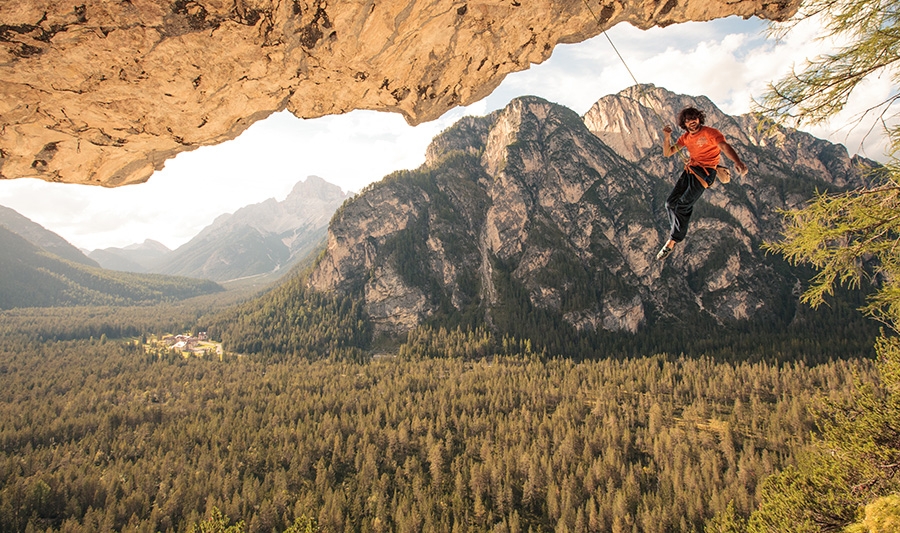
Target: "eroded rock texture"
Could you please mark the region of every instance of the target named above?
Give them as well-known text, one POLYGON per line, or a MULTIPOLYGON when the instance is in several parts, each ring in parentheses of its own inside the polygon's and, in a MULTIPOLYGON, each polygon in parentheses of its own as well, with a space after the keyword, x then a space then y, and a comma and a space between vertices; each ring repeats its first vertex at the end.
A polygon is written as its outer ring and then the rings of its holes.
POLYGON ((284 108, 303 118, 367 109, 401 112, 411 124, 434 119, 452 107, 478 101, 498 85, 506 74, 546 60, 557 43, 582 41, 623 20, 640 27, 735 15, 780 19, 795 11, 799 0, 666 0, 437 0, 316 2, 307 0, 97 0, 62 2, 51 0, 0 0, 0 178, 34 177, 46 180, 116 186, 144 181, 169 158, 181 152, 231 139, 256 121, 284 108))
POLYGON ((427 151, 426 164, 415 170, 397 172, 368 187, 340 208, 330 223, 326 248, 308 278, 309 288, 362 299, 376 333, 402 335, 419 325, 482 323, 513 337, 532 338, 540 324, 556 324, 553 334, 577 345, 578 332, 613 331, 635 333, 660 325, 727 325, 758 320, 768 328, 779 321, 792 321, 796 315, 798 283, 807 276, 765 251, 761 243, 779 238, 785 226, 781 211, 800 206, 817 191, 867 187, 874 162, 850 155, 844 147, 789 128, 762 128, 753 115, 727 116, 705 97, 677 94, 645 84, 600 99, 584 116, 536 97, 519 97, 503 109, 482 117, 465 117, 435 138, 427 151), (687 239, 663 262, 654 258, 670 234, 664 205, 683 166, 679 157, 662 157, 660 130, 644 126, 672 116, 689 104, 705 111, 709 125, 720 129, 750 169, 747 176, 735 176, 730 184, 714 183, 694 208, 687 239))

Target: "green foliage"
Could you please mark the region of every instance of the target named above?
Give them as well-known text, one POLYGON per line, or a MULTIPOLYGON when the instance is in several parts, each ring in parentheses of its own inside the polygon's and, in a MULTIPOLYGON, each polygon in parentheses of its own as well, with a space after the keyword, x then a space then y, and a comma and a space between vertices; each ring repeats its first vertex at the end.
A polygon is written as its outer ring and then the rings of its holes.
POLYGON ((746 527, 745 520, 738 515, 735 510, 733 501, 728 503, 724 511, 720 512, 707 522, 704 528, 704 533, 742 533, 746 527))
POLYGON ((269 361, 299 358, 311 360, 324 358, 343 359, 360 359, 371 342, 371 326, 365 314, 363 302, 359 297, 320 293, 306 288, 307 274, 300 272, 287 281, 255 299, 202 319, 212 337, 221 340, 225 351, 242 354, 252 354, 269 361))
POLYGON ((380 251, 387 260, 391 262, 393 266, 406 284, 423 289, 424 294, 435 296, 442 295, 443 289, 424 259, 428 252, 426 245, 428 222, 424 215, 409 221, 406 228, 396 233, 382 245, 380 251))
POLYGON ((833 294, 835 285, 859 286, 864 279, 874 280, 879 284, 865 311, 877 319, 891 326, 900 324, 900 184, 893 169, 887 183, 880 187, 837 194, 820 194, 802 209, 785 213, 788 221, 782 242, 767 244, 768 248, 783 255, 793 263, 807 263, 819 270, 802 299, 815 307, 824 302, 825 296, 833 294))
POLYGON ((230 526, 231 520, 226 516, 216 507, 214 507, 209 518, 193 525, 188 529, 188 533, 244 533, 244 524, 242 521, 230 526))
POLYGON ((414 329, 408 332, 406 342, 400 346, 398 356, 402 358, 420 358, 427 357, 432 358, 443 357, 467 359, 479 359, 499 351, 495 345, 492 335, 482 327, 465 331, 458 327, 453 330, 448 330, 442 327, 437 329, 427 326, 414 329))
MULTIPOLYGON (((810 532, 838 530, 857 522, 866 505, 871 501, 900 490, 900 483, 895 478, 900 462, 900 338, 883 335, 876 342, 877 368, 881 376, 881 385, 861 387, 848 405, 831 405, 819 414, 822 434, 795 464, 767 480, 761 487, 761 504, 748 521, 748 531, 755 533, 782 531, 810 532)), ((896 331, 900 318, 900 193, 894 175, 889 175, 887 184, 878 188, 831 195, 820 194, 804 208, 787 214, 788 223, 783 242, 768 244, 768 248, 784 255, 793 263, 808 263, 819 270, 802 299, 817 307, 841 285, 858 287, 871 280, 874 292, 862 309, 896 331)))
POLYGON ((878 499, 867 505, 865 509, 865 515, 862 521, 847 527, 844 531, 846 533, 888 533, 900 531, 900 495, 893 494, 878 499))
POLYGON ((805 443, 813 424, 807 408, 827 398, 844 405, 853 375, 868 383, 872 373, 869 364, 837 361, 820 365, 716 362, 710 358, 660 357, 579 362, 517 355, 467 360, 484 341, 485 332, 425 330, 412 339, 411 349, 435 350, 446 339, 459 358, 383 358, 364 364, 296 359, 264 362, 247 357, 223 360, 149 358, 132 343, 28 340, 26 331, 0 335, 0 525, 1 531, 200 531, 202 527, 254 531, 542 531, 611 531, 636 529, 650 533, 698 531, 715 513, 733 507, 735 516, 747 515, 756 505, 757 483, 771 472, 794 461, 792 451, 805 443))
POLYGON ((500 331, 512 338, 527 339, 535 343, 534 348, 538 353, 542 352, 554 355, 565 354, 575 357, 584 357, 576 343, 580 335, 569 323, 564 321, 559 313, 533 305, 526 287, 513 276, 513 270, 511 266, 495 258, 493 265, 494 282, 498 297, 498 303, 490 309, 494 326, 500 331))
POLYGON ((748 530, 753 533, 784 531, 808 531, 839 530, 856 522, 869 502, 900 491, 900 480, 896 477, 900 469, 900 381, 900 337, 881 337, 876 346, 878 357, 876 365, 882 380, 880 384, 868 383, 859 387, 850 402, 831 404, 821 416, 822 435, 800 457, 798 463, 767 479, 762 486, 760 507, 750 518, 748 530))
POLYGON ((241 294, 229 291, 193 298, 183 302, 146 306, 115 307, 111 306, 37 308, 20 308, 0 312, 0 336, 19 337, 28 339, 60 341, 83 339, 98 339, 104 335, 110 339, 134 338, 146 333, 161 336, 168 333, 190 331, 204 331, 206 327, 198 327, 198 323, 204 315, 235 304, 236 300, 241 298, 241 294))
POLYGON ((320 530, 316 519, 303 514, 295 519, 294 523, 283 532, 285 533, 316 533, 320 530))
MULTIPOLYGON (((877 366, 881 383, 859 386, 851 402, 831 404, 819 415, 822 434, 790 467, 766 480, 761 487, 759 508, 749 518, 747 530, 754 533, 785 531, 880 531, 878 510, 894 505, 883 499, 900 490, 900 481, 895 480, 900 464, 900 338, 882 333, 876 344, 877 366)), ((768 248, 783 255, 794 264, 808 264, 819 270, 802 299, 817 307, 841 285, 857 287, 870 280, 874 291, 863 311, 897 332, 900 327, 900 173, 896 158, 880 175, 880 186, 836 194, 819 194, 803 208, 787 213, 787 228, 781 242, 767 244, 768 248)), ((877 73, 890 75, 896 88, 900 83, 896 65, 900 52, 900 15, 894 3, 874 0, 808 0, 794 22, 819 15, 826 25, 825 37, 840 36, 848 43, 835 54, 819 57, 801 71, 771 86, 758 109, 774 120, 792 118, 800 123, 819 124, 842 109, 850 94, 866 76, 877 73)), ((900 128, 885 126, 893 157, 900 151, 900 128)), ((881 121, 899 95, 872 106, 882 110, 881 121)))
MULTIPOLYGON (((776 120, 793 119, 799 123, 816 124, 824 122, 843 109, 850 95, 857 85, 870 75, 889 75, 895 87, 900 86, 900 70, 896 67, 900 55, 900 14, 894 2, 879 0, 805 0, 797 17, 787 23, 774 29, 776 35, 788 31, 801 21, 816 17, 825 25, 821 40, 836 37, 847 43, 835 53, 821 56, 805 65, 803 69, 771 85, 768 91, 757 104, 758 110, 765 115, 776 120)), ((885 125, 885 116, 899 95, 895 94, 886 101, 873 103, 872 109, 881 111, 880 122, 885 125)), ((900 149, 900 128, 884 126, 892 142, 892 153, 900 149)))
POLYGON ((221 291, 222 287, 211 281, 169 276, 110 271, 68 261, 38 249, 17 235, 0 226, 0 247, 5 251, 0 257, 0 268, 3 272, 0 282, 0 309, 84 305, 129 305, 168 302, 221 291))

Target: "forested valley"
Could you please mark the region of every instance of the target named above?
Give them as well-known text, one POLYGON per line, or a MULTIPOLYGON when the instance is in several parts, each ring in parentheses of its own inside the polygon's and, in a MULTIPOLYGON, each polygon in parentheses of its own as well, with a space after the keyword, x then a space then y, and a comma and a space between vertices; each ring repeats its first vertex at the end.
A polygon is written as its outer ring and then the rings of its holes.
MULTIPOLYGON (((672 354, 584 359, 535 350, 528 339, 494 338, 486 330, 424 327, 412 333, 395 351, 382 352, 322 342, 319 356, 191 358, 143 349, 137 336, 195 326, 215 305, 205 299, 202 304, 160 307, 13 310, 0 316, 0 531, 211 531, 215 523, 236 531, 496 531, 643 532, 702 531, 711 518, 726 511, 746 516, 757 506, 757 491, 765 477, 790 464, 816 431, 816 412, 822 405, 850 403, 856 383, 877 382, 869 359, 782 360, 757 356, 747 359, 672 354)), ((348 317, 355 312, 350 302, 325 304, 326 314, 348 317)), ((313 340, 329 339, 335 329, 326 326, 313 340)))

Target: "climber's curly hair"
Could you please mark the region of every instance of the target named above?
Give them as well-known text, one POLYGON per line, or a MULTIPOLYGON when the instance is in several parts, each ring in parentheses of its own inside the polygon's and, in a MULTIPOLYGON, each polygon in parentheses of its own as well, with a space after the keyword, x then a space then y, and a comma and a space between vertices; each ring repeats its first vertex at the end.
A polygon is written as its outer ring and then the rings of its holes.
POLYGON ((701 111, 693 107, 687 107, 682 110, 679 114, 678 119, 678 123, 681 128, 686 130, 685 121, 693 119, 699 119, 700 124, 702 127, 705 123, 705 114, 701 111))

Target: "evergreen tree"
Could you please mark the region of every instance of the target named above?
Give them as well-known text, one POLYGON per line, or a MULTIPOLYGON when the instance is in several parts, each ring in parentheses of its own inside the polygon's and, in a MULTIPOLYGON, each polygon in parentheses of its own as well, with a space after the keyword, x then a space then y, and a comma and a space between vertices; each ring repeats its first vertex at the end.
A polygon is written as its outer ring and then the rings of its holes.
MULTIPOLYGON (((874 291, 863 311, 888 326, 876 343, 881 384, 859 386, 852 402, 830 405, 820 417, 821 436, 799 458, 797 463, 766 479, 761 488, 759 508, 749 517, 747 528, 750 532, 884 531, 883 524, 897 523, 896 502, 889 497, 900 489, 896 474, 900 468, 900 340, 894 335, 900 326, 900 166, 896 156, 900 149, 900 128, 884 126, 891 143, 891 162, 875 176, 872 188, 837 194, 819 194, 805 207, 787 214, 788 224, 782 241, 767 246, 795 263, 808 263, 820 270, 802 298, 817 307, 841 284, 857 286, 867 280, 873 283, 874 291)), ((823 56, 807 64, 805 69, 773 84, 759 105, 760 111, 776 120, 792 119, 807 124, 821 123, 842 109, 854 88, 869 75, 886 72, 900 86, 900 73, 896 68, 900 55, 900 13, 895 2, 879 0, 809 0, 793 23, 817 15, 825 21, 825 36, 842 36, 849 42, 835 54, 823 56)), ((726 512, 707 524, 709 531, 730 520, 726 512)), ((899 94, 895 95, 879 105, 883 119, 899 94)))
POLYGON ((209 518, 200 522, 194 524, 189 528, 188 533, 244 533, 244 525, 242 521, 232 525, 230 519, 222 513, 219 509, 214 507, 209 518))
MULTIPOLYGON (((805 0, 797 16, 786 23, 773 26, 772 33, 777 36, 785 34, 802 21, 816 19, 822 23, 824 32, 820 39, 837 38, 847 43, 834 53, 821 56, 807 63, 799 73, 795 72, 772 84, 757 104, 757 109, 765 116, 777 121, 792 120, 799 124, 818 124, 826 121, 842 110, 855 88, 867 77, 889 75, 895 88, 900 86, 900 71, 896 68, 900 57, 900 13, 895 2, 888 0, 805 0)), ((887 100, 873 106, 872 110, 882 110, 879 119, 898 116, 889 110, 900 95, 895 90, 894 95, 887 100)), ((892 144, 892 154, 900 148, 900 126, 884 126, 892 144)))

